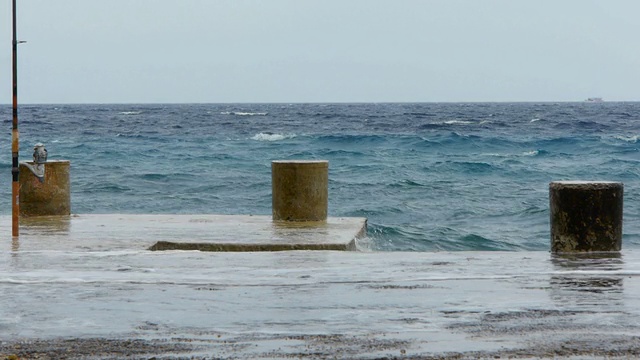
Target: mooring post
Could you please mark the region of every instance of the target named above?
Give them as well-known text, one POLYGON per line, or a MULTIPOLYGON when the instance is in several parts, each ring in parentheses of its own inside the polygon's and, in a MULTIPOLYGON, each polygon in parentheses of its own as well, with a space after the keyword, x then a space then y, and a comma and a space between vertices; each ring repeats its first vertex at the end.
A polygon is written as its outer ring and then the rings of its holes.
POLYGON ((48 160, 44 165, 44 175, 42 180, 34 173, 35 162, 24 162, 20 163, 20 200, 21 204, 20 209, 20 215, 26 217, 37 216, 60 215, 70 215, 71 210, 70 191, 70 161, 66 160, 48 160))
POLYGON ((556 253, 585 252, 613 252, 621 250, 622 240, 623 205, 623 184, 619 182, 601 181, 559 181, 550 183, 549 188, 551 239, 551 252, 556 253))
POLYGON ((300 160, 272 161, 272 208, 273 220, 280 221, 326 221, 328 210, 328 161, 324 160, 310 161, 300 160))

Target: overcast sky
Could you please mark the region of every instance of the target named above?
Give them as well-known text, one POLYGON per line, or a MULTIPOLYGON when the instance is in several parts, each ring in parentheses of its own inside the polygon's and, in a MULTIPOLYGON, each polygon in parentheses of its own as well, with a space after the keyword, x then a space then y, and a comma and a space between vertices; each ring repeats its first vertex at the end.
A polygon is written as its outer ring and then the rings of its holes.
MULTIPOLYGON (((19 46, 19 103, 209 103, 232 102, 427 102, 450 101, 580 101, 590 97, 629 101, 640 100, 640 1, 634 0, 181 0, 18 0, 18 38, 29 42, 19 46)), ((11 104, 11 0, 1 0, 0 5, 0 103, 11 104)))

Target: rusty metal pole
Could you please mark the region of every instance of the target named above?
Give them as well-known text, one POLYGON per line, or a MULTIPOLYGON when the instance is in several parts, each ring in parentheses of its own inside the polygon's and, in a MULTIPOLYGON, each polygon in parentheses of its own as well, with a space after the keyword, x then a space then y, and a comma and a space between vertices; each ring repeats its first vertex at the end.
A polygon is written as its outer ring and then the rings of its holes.
POLYGON ((12 0, 13 29, 12 52, 13 84, 13 117, 12 140, 12 236, 17 237, 19 236, 19 142, 18 119, 17 97, 18 93, 17 88, 17 47, 18 43, 17 38, 16 13, 16 0, 12 0))

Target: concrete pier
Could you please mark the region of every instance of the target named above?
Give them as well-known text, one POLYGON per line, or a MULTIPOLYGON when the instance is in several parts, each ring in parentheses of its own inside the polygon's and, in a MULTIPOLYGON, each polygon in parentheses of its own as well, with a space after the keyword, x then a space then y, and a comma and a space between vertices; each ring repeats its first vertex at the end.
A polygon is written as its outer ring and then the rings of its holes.
POLYGON ((288 161, 272 161, 272 205, 273 221, 326 221, 328 210, 328 161, 286 160, 288 161))
POLYGON ((550 183, 549 188, 551 239, 551 251, 555 253, 586 252, 601 252, 620 251, 622 243, 623 197, 623 184, 618 182, 596 181, 560 181, 550 183))
MULTIPOLYGON (((70 215, 71 210, 70 189, 70 161, 64 160, 52 160, 45 163, 45 172, 44 181, 42 182, 35 176, 23 162, 19 167, 20 174, 19 175, 20 189, 19 193, 20 205, 20 215, 25 217, 34 216, 65 215, 70 215)), ((26 163, 33 165, 33 162, 26 163)))

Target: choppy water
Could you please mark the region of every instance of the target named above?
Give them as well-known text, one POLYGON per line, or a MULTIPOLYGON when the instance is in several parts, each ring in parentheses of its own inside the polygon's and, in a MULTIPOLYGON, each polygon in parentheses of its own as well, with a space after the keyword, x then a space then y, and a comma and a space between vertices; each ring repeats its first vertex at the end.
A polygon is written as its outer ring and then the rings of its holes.
MULTIPOLYGON (((330 161, 329 186, 329 216, 367 216, 371 246, 377 250, 547 250, 549 241, 548 182, 559 180, 609 180, 625 182, 624 248, 640 247, 640 227, 636 221, 640 213, 639 174, 640 103, 429 103, 421 104, 249 104, 119 105, 25 105, 20 107, 21 160, 30 160, 34 143, 45 142, 51 159, 70 159, 72 166, 72 213, 180 213, 271 214, 270 161, 284 159, 324 159, 330 161)), ((10 214, 11 106, 0 106, 0 117, 4 129, 0 146, 0 171, 5 172, 0 189, 0 214, 10 214)))

